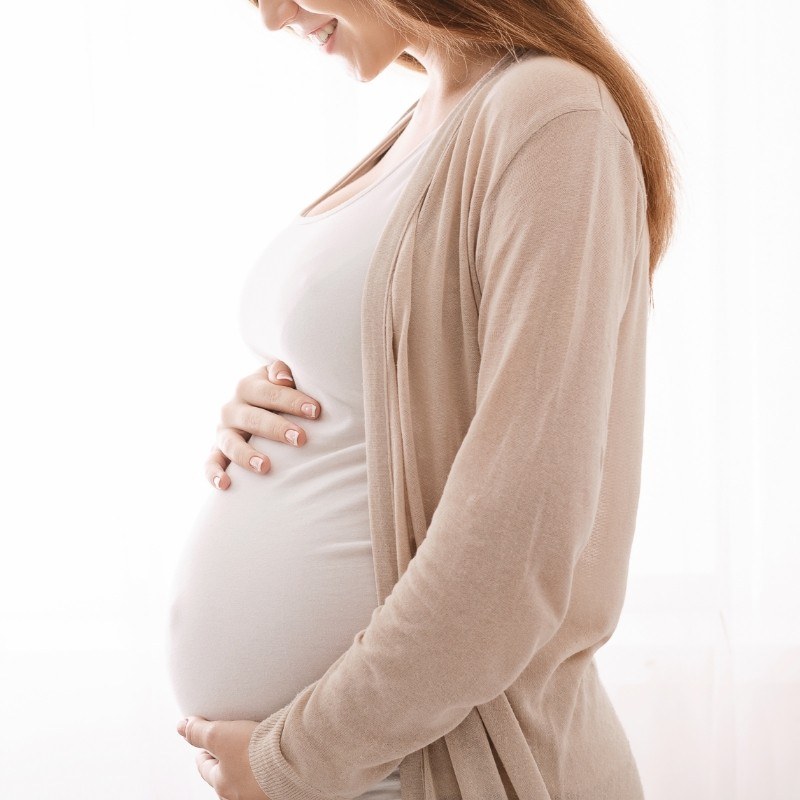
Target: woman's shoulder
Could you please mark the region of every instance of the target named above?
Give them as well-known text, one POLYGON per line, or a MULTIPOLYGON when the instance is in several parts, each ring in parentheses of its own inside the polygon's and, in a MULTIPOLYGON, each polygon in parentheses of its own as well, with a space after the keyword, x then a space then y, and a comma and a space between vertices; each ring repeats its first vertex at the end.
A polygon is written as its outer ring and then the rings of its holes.
POLYGON ((606 118, 630 141, 631 136, 622 113, 605 84, 595 73, 582 65, 531 48, 499 72, 476 100, 473 112, 473 135, 482 135, 486 145, 524 141, 550 121, 566 113, 585 110, 598 112, 598 116, 606 118))

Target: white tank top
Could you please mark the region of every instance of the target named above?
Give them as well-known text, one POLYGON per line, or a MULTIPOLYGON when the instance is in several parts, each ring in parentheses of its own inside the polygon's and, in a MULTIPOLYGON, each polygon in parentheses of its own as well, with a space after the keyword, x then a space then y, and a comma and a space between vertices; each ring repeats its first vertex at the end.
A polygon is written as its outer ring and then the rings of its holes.
MULTIPOLYGON (((298 388, 320 402, 324 411, 317 420, 286 416, 305 430, 309 441, 299 448, 253 435, 251 444, 270 458, 272 470, 259 476, 233 463, 227 468, 233 484, 225 491, 211 488, 190 530, 174 577, 169 622, 169 670, 180 714, 209 718, 262 720, 292 700, 299 691, 322 676, 368 624, 377 602, 369 525, 361 352, 360 306, 365 272, 386 220, 434 131, 385 176, 327 212, 305 217, 299 215, 271 241, 250 270, 241 293, 240 330, 246 344, 265 364, 278 357, 291 367, 298 388)), ((363 797, 378 800, 400 798, 397 770, 363 797)))

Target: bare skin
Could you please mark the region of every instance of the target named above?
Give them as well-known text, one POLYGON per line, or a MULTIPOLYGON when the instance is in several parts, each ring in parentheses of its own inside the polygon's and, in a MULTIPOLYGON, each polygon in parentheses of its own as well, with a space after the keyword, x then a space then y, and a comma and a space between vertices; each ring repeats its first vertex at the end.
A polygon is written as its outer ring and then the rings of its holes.
MULTIPOLYGON (((429 83, 406 126, 390 149, 357 184, 353 182, 327 198, 331 208, 390 170, 438 126, 475 82, 499 60, 495 53, 450 59, 423 37, 402 38, 376 14, 370 14, 367 2, 357 4, 349 0, 303 0, 303 7, 289 0, 259 0, 259 10, 267 30, 280 31, 288 26, 302 36, 336 18, 337 26, 328 51, 319 55, 338 58, 357 81, 368 82, 383 71, 404 51, 411 53, 427 70, 429 83)), ((322 414, 321 403, 296 388, 288 364, 277 361, 239 381, 233 399, 223 406, 215 445, 204 467, 209 480, 224 491, 232 482, 226 470, 231 461, 261 474, 270 471, 269 458, 249 445, 250 435, 256 435, 300 447, 308 441, 304 428, 282 417, 282 412, 303 418, 302 404, 311 403, 316 407, 311 420, 322 414), (292 429, 297 435, 293 442, 284 437, 292 429)), ((221 797, 236 797, 240 800, 263 800, 268 797, 259 787, 249 766, 248 744, 256 723, 247 720, 219 721, 190 716, 187 725, 180 723, 177 731, 199 750, 195 759, 201 776, 221 797)), ((309 40, 309 48, 318 46, 309 40)))
MULTIPOLYGON (((450 57, 424 36, 403 37, 364 4, 346 0, 304 0, 302 6, 288 0, 259 0, 259 12, 268 31, 291 30, 301 37, 336 18, 337 24, 327 52, 317 53, 320 57, 337 59, 353 78, 361 82, 371 81, 395 61, 402 52, 411 53, 426 69, 429 83, 417 104, 408 123, 391 147, 366 173, 325 198, 307 213, 312 216, 335 207, 382 177, 399 163, 434 129, 441 123, 464 95, 498 60, 497 54, 472 50, 456 58, 450 57)), ((305 429, 280 415, 284 413, 304 417, 300 407, 305 401, 315 403, 318 416, 322 411, 319 401, 297 390, 292 379, 290 367, 283 361, 276 362, 240 380, 232 399, 222 409, 215 445, 205 465, 206 478, 220 489, 227 489, 232 481, 226 470, 231 461, 262 475, 271 469, 269 458, 249 445, 250 435, 256 435, 294 446, 302 446, 307 440, 305 429), (289 430, 297 431, 297 445, 284 437, 289 430)), ((309 49, 319 46, 306 38, 309 49)))
POLYGON ((233 398, 222 407, 215 445, 205 464, 205 473, 208 480, 220 489, 227 489, 232 482, 226 470, 231 461, 248 470, 263 474, 270 470, 271 464, 268 456, 249 445, 249 436, 254 435, 300 447, 307 442, 306 431, 300 426, 287 420, 282 414, 286 413, 317 420, 323 411, 319 401, 296 389, 289 367, 282 361, 276 361, 239 380, 233 398), (307 404, 314 405, 314 417, 306 413, 301 407, 307 404), (296 445, 285 435, 290 431, 297 431, 296 445))
MULTIPOLYGON (((411 119, 387 153, 366 173, 327 197, 307 213, 311 216, 334 208, 388 173, 414 149, 433 129, 437 128, 467 91, 498 59, 498 55, 474 52, 457 59, 449 58, 442 50, 421 36, 401 39, 400 34, 376 15, 365 12, 364 6, 348 0, 315 0, 299 6, 293 2, 261 2, 259 7, 264 24, 271 32, 287 28, 302 36, 333 19, 337 19, 337 27, 329 51, 322 53, 323 57, 339 59, 353 78, 361 82, 369 82, 395 61, 402 52, 409 52, 426 68, 429 83, 413 112, 411 119)), ((310 47, 319 47, 314 42, 307 40, 310 47)))

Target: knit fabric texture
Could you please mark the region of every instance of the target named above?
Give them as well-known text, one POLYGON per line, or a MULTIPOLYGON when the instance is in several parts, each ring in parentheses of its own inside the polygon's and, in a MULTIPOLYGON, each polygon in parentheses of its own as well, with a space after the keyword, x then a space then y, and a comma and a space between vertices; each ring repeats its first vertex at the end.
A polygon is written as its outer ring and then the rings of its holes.
MULTIPOLYGON (((255 728, 248 748, 253 773, 270 800, 331 800, 358 797, 400 766, 402 800, 643 800, 642 785, 628 739, 598 675, 594 654, 614 633, 623 605, 639 496, 644 415, 646 334, 649 303, 649 242, 642 168, 623 115, 604 83, 586 68, 528 48, 505 55, 459 102, 418 162, 380 237, 365 278, 361 321, 371 537, 379 602, 367 626, 323 675, 255 728)), ((372 152, 318 200, 365 172, 399 135, 413 110, 412 106, 372 152)))

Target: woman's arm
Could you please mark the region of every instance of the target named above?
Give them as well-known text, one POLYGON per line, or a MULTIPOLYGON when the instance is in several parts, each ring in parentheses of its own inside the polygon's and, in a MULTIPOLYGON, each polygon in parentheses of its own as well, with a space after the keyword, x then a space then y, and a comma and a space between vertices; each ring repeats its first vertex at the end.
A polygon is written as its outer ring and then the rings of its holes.
POLYGON ((390 773, 404 757, 454 729, 475 706, 491 700, 513 683, 537 651, 555 634, 566 614, 574 567, 590 535, 600 490, 619 327, 627 303, 644 217, 640 200, 642 189, 633 146, 602 110, 566 111, 528 136, 489 191, 482 206, 476 249, 476 269, 482 291, 478 333, 481 355, 476 412, 458 452, 426 536, 403 575, 346 652, 321 677, 254 729, 249 752, 254 774, 270 800, 329 800, 360 795, 390 773))

